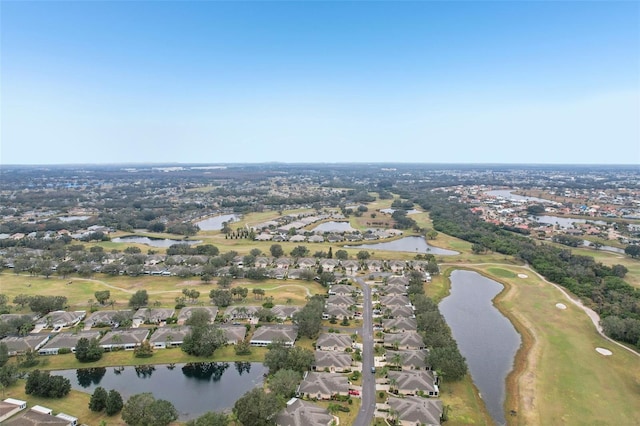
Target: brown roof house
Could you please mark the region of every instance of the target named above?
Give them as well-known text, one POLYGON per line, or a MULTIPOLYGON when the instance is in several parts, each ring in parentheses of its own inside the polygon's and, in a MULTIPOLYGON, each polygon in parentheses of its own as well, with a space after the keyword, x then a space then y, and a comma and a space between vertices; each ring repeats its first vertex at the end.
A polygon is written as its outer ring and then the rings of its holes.
POLYGON ((397 390, 401 395, 413 395, 435 397, 439 397, 439 392, 437 375, 434 371, 422 370, 412 370, 410 371, 389 371, 387 375, 391 389, 397 390))
POLYGON ((299 386, 296 392, 299 397, 323 399, 327 400, 336 395, 348 395, 349 388, 349 384, 346 376, 338 373, 310 372, 306 372, 303 380, 299 386))
POLYGON ((26 401, 19 400, 11 398, 4 399, 6 400, 0 402, 0 424, 6 420, 10 417, 22 410, 26 408, 27 404, 26 401))
MULTIPOLYGON (((441 421, 443 413, 443 405, 441 400, 435 399, 424 398, 413 396, 408 396, 403 398, 389 397, 386 404, 393 412, 397 413, 397 418, 400 425, 405 426, 437 426, 441 425, 441 421)), ((386 414, 388 417, 388 411, 386 414)))
POLYGON ((327 409, 306 401, 301 400, 297 398, 293 398, 288 401, 286 407, 276 416, 276 426, 329 426, 334 422, 334 418, 327 409))
POLYGON ((77 426, 77 419, 71 416, 65 415, 63 414, 55 416, 51 414, 51 411, 39 406, 35 406, 20 415, 12 417, 12 418, 2 423, 5 426, 77 426))
POLYGON ((318 338, 315 345, 317 350, 326 351, 337 351, 344 352, 347 348, 351 348, 353 344, 353 341, 350 335, 346 334, 332 333, 322 333, 318 338))
POLYGON ((384 339, 384 348, 392 348, 396 350, 417 350, 424 349, 425 345, 423 339, 421 335, 415 331, 407 331, 409 332, 390 334, 385 334, 384 339))
POLYGON ((312 366, 313 370, 317 371, 332 372, 349 372, 352 368, 352 358, 350 354, 346 352, 330 351, 322 351, 316 350, 314 353, 315 360, 312 366))

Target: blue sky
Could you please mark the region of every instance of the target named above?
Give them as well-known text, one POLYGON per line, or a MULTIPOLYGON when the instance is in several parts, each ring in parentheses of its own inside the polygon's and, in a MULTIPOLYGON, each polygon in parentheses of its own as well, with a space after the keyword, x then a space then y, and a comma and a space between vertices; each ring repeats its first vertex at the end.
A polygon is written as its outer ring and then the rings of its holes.
POLYGON ((3 0, 0 5, 1 65, 1 164, 160 162, 336 162, 555 163, 640 164, 640 2, 480 2, 308 2, 118 1, 32 2, 3 0))

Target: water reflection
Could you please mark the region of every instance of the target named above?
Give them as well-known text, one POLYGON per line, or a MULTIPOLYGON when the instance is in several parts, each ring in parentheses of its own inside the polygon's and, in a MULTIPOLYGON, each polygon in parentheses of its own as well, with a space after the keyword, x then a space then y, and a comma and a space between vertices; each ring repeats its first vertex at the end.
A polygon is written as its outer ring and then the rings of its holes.
POLYGON ((209 362, 207 363, 190 363, 183 365, 182 370, 183 374, 187 377, 205 381, 212 381, 216 382, 220 380, 225 370, 229 367, 229 363, 209 362))
POLYGON ((93 384, 98 385, 106 373, 106 368, 102 367, 97 367, 95 368, 84 368, 76 370, 76 377, 79 385, 85 388, 89 387, 93 384))
POLYGON ((151 365, 139 365, 134 367, 135 372, 137 376, 137 377, 145 379, 151 377, 151 376, 155 370, 155 366, 151 365))

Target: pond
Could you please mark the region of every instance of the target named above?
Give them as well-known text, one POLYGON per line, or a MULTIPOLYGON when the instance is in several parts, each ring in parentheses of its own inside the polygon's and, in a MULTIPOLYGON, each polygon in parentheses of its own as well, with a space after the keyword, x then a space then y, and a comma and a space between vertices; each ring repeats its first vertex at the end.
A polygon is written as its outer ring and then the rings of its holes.
MULTIPOLYGON (((573 223, 586 223, 588 220, 583 219, 564 217, 553 216, 547 215, 542 215, 540 216, 529 216, 529 219, 537 222, 543 224, 554 225, 558 225, 563 228, 574 228, 573 223)), ((606 222, 597 220, 588 222, 598 225, 606 225, 606 222)))
POLYGON ((223 215, 212 217, 196 222, 196 225, 203 231, 210 231, 221 230, 223 227, 223 222, 231 223, 240 220, 240 217, 234 214, 226 214, 228 215, 223 215))
POLYGON ((64 370, 52 372, 53 375, 60 375, 70 379, 73 389, 92 394, 96 387, 101 386, 108 391, 114 389, 120 392, 125 402, 132 395, 145 392, 152 392, 155 398, 168 400, 174 405, 179 414, 179 421, 186 421, 197 417, 208 411, 221 411, 231 409, 236 401, 246 392, 262 384, 268 368, 260 363, 238 362, 233 363, 215 362, 201 363, 158 365, 149 365, 125 367, 90 368, 74 370, 64 370))
POLYGON ((333 232, 339 232, 337 233, 346 232, 351 232, 356 230, 350 226, 350 222, 343 222, 329 221, 320 224, 311 230, 316 233, 333 232))
POLYGON ((486 195, 490 196, 499 197, 509 200, 514 201, 533 201, 543 203, 558 204, 552 201, 540 198, 535 197, 523 196, 511 193, 514 190, 493 190, 491 191, 487 191, 486 195))
MULTIPOLYGON (((380 209, 380 212, 389 214, 393 214, 396 210, 391 208, 387 208, 385 209, 380 209)), ((421 213, 421 211, 415 209, 411 209, 406 211, 408 216, 409 215, 421 213)))
POLYGON ((87 220, 92 216, 62 216, 57 218, 59 219, 59 220, 64 222, 79 221, 83 221, 87 220))
POLYGON ((201 243, 203 241, 197 240, 183 240, 167 239, 153 238, 142 236, 133 235, 131 236, 117 237, 112 239, 111 242, 122 243, 136 243, 148 245, 154 247, 167 248, 174 244, 185 244, 192 245, 201 243))
POLYGON ((436 255, 456 255, 460 253, 455 251, 431 246, 426 242, 424 237, 411 236, 388 242, 351 246, 347 245, 346 248, 356 248, 378 250, 419 253, 422 254, 426 253, 436 255))
POLYGON ((493 305, 492 300, 503 288, 502 284, 471 271, 455 270, 451 275, 451 294, 442 300, 439 307, 449 326, 462 354, 466 358, 471 375, 483 399, 490 414, 497 424, 505 424, 504 405, 506 390, 506 377, 512 369, 515 355, 521 343, 521 338, 509 320, 493 305))

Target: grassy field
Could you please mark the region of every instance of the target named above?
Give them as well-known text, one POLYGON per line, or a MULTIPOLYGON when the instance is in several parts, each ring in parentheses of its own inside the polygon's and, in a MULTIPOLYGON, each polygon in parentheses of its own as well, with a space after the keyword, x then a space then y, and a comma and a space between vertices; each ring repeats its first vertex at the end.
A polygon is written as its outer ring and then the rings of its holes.
POLYGON ((597 261, 609 266, 617 264, 625 266, 629 271, 624 278, 624 280, 635 287, 640 288, 640 259, 632 259, 631 257, 624 255, 601 250, 585 249, 573 249, 572 251, 577 254, 591 256, 597 261))

